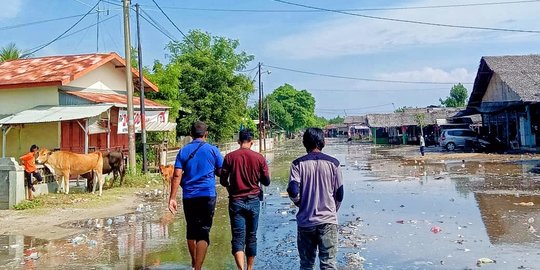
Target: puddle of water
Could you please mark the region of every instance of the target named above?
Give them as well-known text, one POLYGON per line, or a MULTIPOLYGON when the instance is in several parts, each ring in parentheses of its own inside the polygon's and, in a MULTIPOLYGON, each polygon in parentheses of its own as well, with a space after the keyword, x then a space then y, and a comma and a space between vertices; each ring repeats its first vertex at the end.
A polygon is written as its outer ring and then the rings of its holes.
MULTIPOLYGON (((374 153, 370 145, 329 144, 324 151, 337 157, 342 164, 346 194, 340 213, 340 248, 337 261, 345 269, 369 269, 474 269, 479 258, 487 257, 496 260, 490 269, 532 269, 540 264, 540 232, 540 201, 538 176, 528 172, 537 162, 502 163, 482 162, 448 162, 437 164, 406 164, 374 153)), ((164 202, 147 202, 139 212, 117 217, 94 220, 82 220, 76 223, 63 225, 86 228, 84 235, 76 235, 68 239, 49 241, 20 236, 0 236, 0 268, 61 269, 86 268, 90 265, 97 269, 189 269, 190 259, 185 243, 185 224, 181 214, 173 218, 166 213, 164 202)), ((262 206, 258 235, 258 254, 255 269, 293 269, 299 266, 296 248, 296 236, 295 209, 283 194, 287 184, 290 162, 305 152, 300 146, 289 146, 271 156, 272 185, 265 190, 266 198, 262 206)), ((218 203, 211 235, 211 246, 205 262, 205 269, 236 269, 230 250, 230 232, 226 194, 223 189, 219 189, 218 203)))

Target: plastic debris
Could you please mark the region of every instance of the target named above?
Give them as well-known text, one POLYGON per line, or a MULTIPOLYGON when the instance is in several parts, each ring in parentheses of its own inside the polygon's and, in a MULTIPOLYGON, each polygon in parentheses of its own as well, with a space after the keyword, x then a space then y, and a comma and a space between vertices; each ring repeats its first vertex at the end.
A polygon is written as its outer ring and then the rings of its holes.
POLYGON ((514 203, 514 205, 525 206, 534 206, 534 202, 522 202, 518 203, 514 203))
POLYGON ((83 243, 86 242, 87 236, 83 234, 80 235, 72 239, 71 240, 70 242, 75 245, 78 245, 83 243))
POLYGON ((93 247, 97 246, 97 241, 95 240, 90 240, 86 243, 90 246, 93 247))
POLYGON ((532 217, 528 219, 528 223, 534 223, 535 219, 532 217))
POLYGON ((477 266, 479 266, 479 267, 485 264, 496 263, 496 261, 489 258, 481 258, 477 260, 477 266))
POLYGON ((442 231, 442 228, 441 228, 437 226, 433 226, 431 229, 431 232, 435 234, 436 234, 442 231))

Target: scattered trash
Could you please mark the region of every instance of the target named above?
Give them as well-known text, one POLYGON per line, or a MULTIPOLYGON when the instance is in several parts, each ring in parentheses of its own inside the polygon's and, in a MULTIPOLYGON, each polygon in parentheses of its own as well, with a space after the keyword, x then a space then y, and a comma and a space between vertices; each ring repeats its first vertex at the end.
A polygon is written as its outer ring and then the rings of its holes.
POLYGON ((477 266, 480 267, 485 264, 496 263, 496 261, 489 258, 481 258, 477 260, 477 266))
POLYGON ((436 234, 442 231, 442 228, 441 228, 437 226, 433 226, 431 229, 431 232, 435 234, 436 234))
POLYGON ((534 206, 534 202, 522 202, 518 203, 514 203, 514 205, 525 206, 534 206))
POLYGON ((528 219, 528 223, 534 223, 535 219, 532 217, 528 219))
POLYGON ((83 243, 86 242, 87 236, 83 234, 80 235, 72 239, 71 240, 70 242, 75 245, 78 245, 83 243))
POLYGON ((404 224, 404 220, 400 220, 396 221, 396 223, 400 224, 404 224))
POLYGON ((95 240, 90 240, 86 243, 91 247, 93 247, 97 246, 97 241, 95 240))
POLYGON ((534 233, 533 234, 537 232, 537 230, 531 225, 528 226, 528 230, 530 233, 534 233))
POLYGON ((25 257, 28 259, 35 260, 39 259, 39 256, 38 252, 32 252, 29 256, 25 257))

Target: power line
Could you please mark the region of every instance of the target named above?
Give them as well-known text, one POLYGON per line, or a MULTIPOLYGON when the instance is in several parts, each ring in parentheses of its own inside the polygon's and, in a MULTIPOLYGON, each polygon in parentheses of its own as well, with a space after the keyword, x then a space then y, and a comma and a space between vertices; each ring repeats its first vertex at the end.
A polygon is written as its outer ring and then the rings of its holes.
MULTIPOLYGON (((28 26, 45 23, 50 22, 63 20, 72 18, 79 17, 84 15, 86 14, 81 14, 77 15, 73 15, 64 17, 49 19, 31 22, 20 24, 8 26, 0 27, 0 31, 18 28, 28 26)), ((91 12, 93 13, 88 13, 90 14, 94 14, 98 12, 91 12)))
MULTIPOLYGON (((333 78, 363 81, 377 82, 392 83, 419 84, 425 84, 446 85, 451 85, 458 84, 458 82, 439 82, 419 81, 415 81, 393 80, 389 80, 375 79, 355 77, 327 74, 312 72, 293 69, 268 65, 265 64, 265 66, 270 68, 287 71, 304 74, 316 76, 328 77, 333 78)), ((473 84, 471 83, 461 83, 464 84, 473 84)))
POLYGON ((46 43, 24 55, 22 56, 26 56, 31 55, 40 50, 55 42, 61 38, 72 29, 76 26, 87 16, 97 7, 101 0, 98 0, 96 4, 84 15, 74 24, 71 26, 61 34, 52 40, 46 43))
POLYGON ((330 112, 331 111, 354 111, 368 109, 374 108, 383 107, 391 105, 394 105, 394 103, 388 103, 384 104, 369 106, 353 108, 346 108, 332 109, 316 108, 316 110, 321 111, 326 111, 330 112))
POLYGON ((169 32, 156 21, 148 14, 142 9, 141 8, 142 13, 144 13, 139 15, 157 30, 167 37, 172 41, 177 41, 169 32), (143 14, 144 14, 149 17, 147 19, 143 14))
POLYGON ((350 92, 354 93, 363 92, 397 92, 416 91, 422 92, 425 91, 433 91, 448 90, 448 88, 436 88, 434 89, 308 89, 309 92, 350 92))
MULTIPOLYGON (((91 28, 97 25, 105 22, 116 17, 118 17, 118 14, 117 14, 103 20, 98 23, 94 23, 86 27, 80 29, 76 31, 61 37, 57 39, 57 41, 63 39, 64 39, 79 33, 83 31, 91 28)), ((31 51, 41 47, 45 45, 46 44, 42 44, 32 48, 29 50, 31 51)), ((29 55, 32 53, 27 53, 24 55, 29 55)))
POLYGON ((170 18, 163 10, 158 4, 155 0, 152 0, 152 1, 161 12, 167 19, 182 35, 187 40, 191 42, 197 49, 199 49, 195 43, 191 41, 187 35, 181 30, 180 29, 170 18))
MULTIPOLYGON (((499 5, 518 4, 540 2, 540 0, 523 0, 521 1, 503 1, 499 2, 477 3, 456 4, 446 5, 417 6, 405 7, 370 8, 341 9, 338 9, 338 11, 350 12, 363 11, 378 11, 401 10, 428 9, 453 8, 462 7, 482 6, 499 5)), ((163 9, 183 10, 192 11, 217 12, 229 12, 252 13, 313 13, 326 12, 325 10, 321 10, 287 9, 230 9, 208 8, 193 8, 185 7, 163 6, 163 9)))
POLYGON ((484 27, 457 25, 438 23, 427 22, 412 20, 399 19, 386 17, 367 15, 343 11, 312 6, 290 2, 282 0, 273 0, 273 1, 289 5, 297 6, 311 9, 324 11, 337 13, 347 15, 365 18, 380 20, 405 23, 424 25, 441 27, 456 28, 463 29, 482 30, 497 31, 510 32, 529 33, 533 33, 538 34, 540 31, 538 30, 528 30, 514 29, 502 28, 484 27))

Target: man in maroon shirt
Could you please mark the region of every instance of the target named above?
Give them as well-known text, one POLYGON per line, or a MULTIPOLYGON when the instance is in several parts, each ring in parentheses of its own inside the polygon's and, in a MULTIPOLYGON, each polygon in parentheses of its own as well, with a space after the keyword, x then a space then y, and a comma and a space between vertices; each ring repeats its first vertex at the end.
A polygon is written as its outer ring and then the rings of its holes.
POLYGON ((260 201, 259 196, 262 191, 258 183, 268 186, 270 183, 268 168, 265 158, 260 154, 251 150, 253 136, 250 130, 245 129, 239 132, 239 142, 240 148, 226 155, 224 161, 221 174, 220 183, 227 188, 229 195, 229 214, 231 223, 232 239, 232 252, 239 270, 244 270, 245 255, 247 258, 247 270, 253 269, 257 248, 257 240, 256 235, 258 224, 260 205, 260 201))

